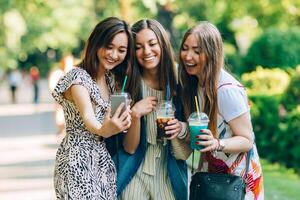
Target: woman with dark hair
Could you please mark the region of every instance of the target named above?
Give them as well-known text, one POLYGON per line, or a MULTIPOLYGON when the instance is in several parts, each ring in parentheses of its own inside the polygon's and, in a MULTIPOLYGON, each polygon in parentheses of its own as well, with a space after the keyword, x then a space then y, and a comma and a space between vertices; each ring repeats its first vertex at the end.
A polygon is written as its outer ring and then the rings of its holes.
POLYGON ((114 17, 110 17, 97 24, 90 36, 87 42, 83 59, 79 65, 67 73, 57 84, 52 94, 55 100, 62 105, 66 123, 66 135, 61 144, 57 152, 55 166, 54 182, 56 195, 57 199, 103 199, 112 200, 116 199, 116 173, 115 166, 105 146, 104 139, 128 129, 131 124, 130 108, 126 108, 124 113, 120 113, 125 104, 120 105, 116 112, 112 116, 110 108, 110 96, 115 90, 115 80, 120 82, 126 72, 131 66, 130 61, 132 58, 132 36, 129 27, 124 21, 114 17))
POLYGON ((176 97, 176 86, 177 84, 173 52, 167 33, 160 23, 155 20, 149 19, 136 22, 132 27, 134 39, 135 47, 136 62, 130 76, 127 88, 131 88, 131 94, 133 102, 132 111, 132 124, 127 133, 121 140, 121 146, 119 151, 115 157, 117 162, 119 160, 117 183, 117 192, 121 199, 128 200, 136 199, 143 200, 153 199, 157 200, 164 199, 175 199, 182 200, 187 199, 187 169, 185 161, 188 155, 176 150, 176 145, 179 149, 182 145, 186 144, 184 140, 186 132, 186 124, 179 121, 182 116, 180 103, 176 97), (169 136, 166 140, 161 140, 157 139, 156 112, 156 105, 163 100, 172 100, 176 107, 175 119, 169 121, 165 128, 166 132, 169 136))
POLYGON ((251 122, 250 110, 245 89, 235 78, 224 69, 224 63, 223 44, 221 35, 217 28, 212 24, 208 22, 202 22, 187 31, 184 36, 180 49, 179 69, 180 71, 180 82, 182 86, 182 103, 183 101, 186 119, 192 112, 196 111, 194 96, 198 96, 201 111, 207 114, 210 120, 208 128, 200 131, 196 137, 205 141, 199 141, 198 144, 204 146, 200 151, 201 155, 199 167, 199 171, 206 171, 216 173, 227 173, 245 177, 247 184, 246 195, 245 200, 264 199, 262 171, 256 146, 254 142, 254 135, 251 122), (248 173, 245 176, 247 152, 250 154, 250 164, 248 173))

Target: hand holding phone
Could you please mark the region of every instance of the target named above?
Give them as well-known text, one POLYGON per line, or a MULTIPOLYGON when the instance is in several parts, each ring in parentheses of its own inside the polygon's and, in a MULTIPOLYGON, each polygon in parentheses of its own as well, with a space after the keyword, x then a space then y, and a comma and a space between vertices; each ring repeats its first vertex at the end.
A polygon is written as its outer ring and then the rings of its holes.
POLYGON ((120 93, 111 95, 111 111, 112 115, 113 115, 119 106, 123 101, 125 106, 124 106, 121 112, 122 113, 126 110, 127 106, 131 104, 130 103, 131 99, 129 94, 122 92, 124 93, 120 93))

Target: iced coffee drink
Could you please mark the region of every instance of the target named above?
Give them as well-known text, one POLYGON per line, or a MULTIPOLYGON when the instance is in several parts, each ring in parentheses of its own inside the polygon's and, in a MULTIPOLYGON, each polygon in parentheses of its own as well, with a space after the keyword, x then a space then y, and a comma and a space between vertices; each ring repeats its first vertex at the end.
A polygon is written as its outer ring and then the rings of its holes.
POLYGON ((157 125, 157 139, 161 139, 166 138, 170 135, 168 135, 165 133, 165 128, 167 125, 168 121, 174 119, 175 108, 171 101, 162 101, 158 106, 157 112, 157 117, 156 121, 157 125))

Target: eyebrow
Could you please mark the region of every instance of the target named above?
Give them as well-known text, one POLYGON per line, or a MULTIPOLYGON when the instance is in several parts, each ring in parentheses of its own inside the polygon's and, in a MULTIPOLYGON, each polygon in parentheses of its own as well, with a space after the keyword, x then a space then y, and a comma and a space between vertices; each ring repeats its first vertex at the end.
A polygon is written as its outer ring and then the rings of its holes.
MULTIPOLYGON (((199 49, 201 47, 197 46, 192 46, 193 49, 199 49)), ((183 44, 183 46, 187 46, 189 45, 183 44)))
MULTIPOLYGON (((149 40, 148 39, 147 44, 149 42, 158 41, 156 38, 153 38, 149 40)), ((136 45, 140 45, 142 44, 137 42, 136 45)))
MULTIPOLYGON (((118 48, 126 48, 127 50, 127 46, 121 46, 118 48)), ((109 43, 109 45, 116 46, 112 43, 109 43)))
POLYGON ((157 41, 157 39, 155 38, 148 40, 148 42, 157 41))

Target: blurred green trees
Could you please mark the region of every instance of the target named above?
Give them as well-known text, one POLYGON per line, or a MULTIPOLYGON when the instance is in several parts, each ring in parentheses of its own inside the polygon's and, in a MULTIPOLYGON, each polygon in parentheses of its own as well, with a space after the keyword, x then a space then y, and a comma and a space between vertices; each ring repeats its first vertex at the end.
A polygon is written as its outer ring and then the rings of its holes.
POLYGON ((252 118, 256 140, 259 150, 261 156, 271 161, 285 164, 286 166, 295 168, 300 173, 300 168, 299 164, 300 160, 300 150, 299 146, 300 142, 300 91, 299 87, 300 81, 300 67, 294 70, 289 70, 290 75, 279 68, 269 69, 258 67, 256 70, 250 73, 246 73, 242 75, 242 80, 245 84, 249 92, 249 97, 252 102, 251 110, 252 118))
MULTIPOLYGON (((25 1, 9 0, 0 0, 0 23, 1 27, 0 32, 0 68, 19 67, 25 67, 35 65, 45 69, 45 74, 51 64, 59 60, 62 54, 71 52, 79 57, 88 34, 96 23, 104 18, 112 15, 125 18, 130 24, 142 18, 156 18, 169 30, 175 50, 177 50, 182 36, 186 29, 201 20, 207 20, 217 25, 223 36, 228 57, 227 62, 233 72, 247 71, 247 69, 254 69, 256 65, 267 66, 262 63, 257 62, 250 65, 242 65, 242 58, 247 52, 253 41, 261 35, 267 28, 272 28, 273 32, 281 31, 291 27, 299 26, 299 1, 285 0, 277 0, 269 1, 261 0, 248 2, 243 0, 230 1, 222 0, 195 0, 191 1, 177 0, 154 0, 150 1, 140 0, 59 0, 48 1, 42 0, 29 0, 25 1)), ((289 66, 289 63, 281 63, 273 66, 289 66)), ((294 53, 299 59, 299 54, 294 53)))
MULTIPOLYGON (((291 110, 296 109, 297 105, 298 107, 300 103, 300 65, 295 69, 297 70, 293 71, 291 76, 292 76, 291 80, 283 98, 282 103, 284 106, 288 111, 293 111, 291 110)), ((299 123, 300 125, 300 120, 299 123)))
POLYGON ((257 66, 259 67, 255 71, 248 73, 244 73, 242 76, 242 80, 244 84, 248 91, 249 96, 250 95, 275 95, 282 94, 286 89, 290 81, 290 78, 287 72, 278 68, 270 69, 260 67, 262 66, 257 66))
POLYGON ((269 29, 253 42, 245 58, 244 66, 246 66, 243 71, 252 71, 257 65, 261 65, 265 67, 272 68, 279 66, 281 66, 281 68, 285 68, 294 67, 300 63, 300 28, 290 28, 285 30, 269 29))
POLYGON ((46 75, 51 65, 59 60, 63 54, 71 52, 77 56, 80 56, 80 53, 83 48, 83 44, 92 28, 98 21, 107 16, 119 13, 115 8, 119 5, 117 0, 110 1, 106 0, 97 1, 91 0, 87 1, 75 0, 46 1, 40 0, 16 1, 6 0, 1 0, 0 11, 0 24, 2 28, 0 30, 0 68, 10 68, 19 67, 27 69, 33 64, 39 67, 43 75, 46 75))

